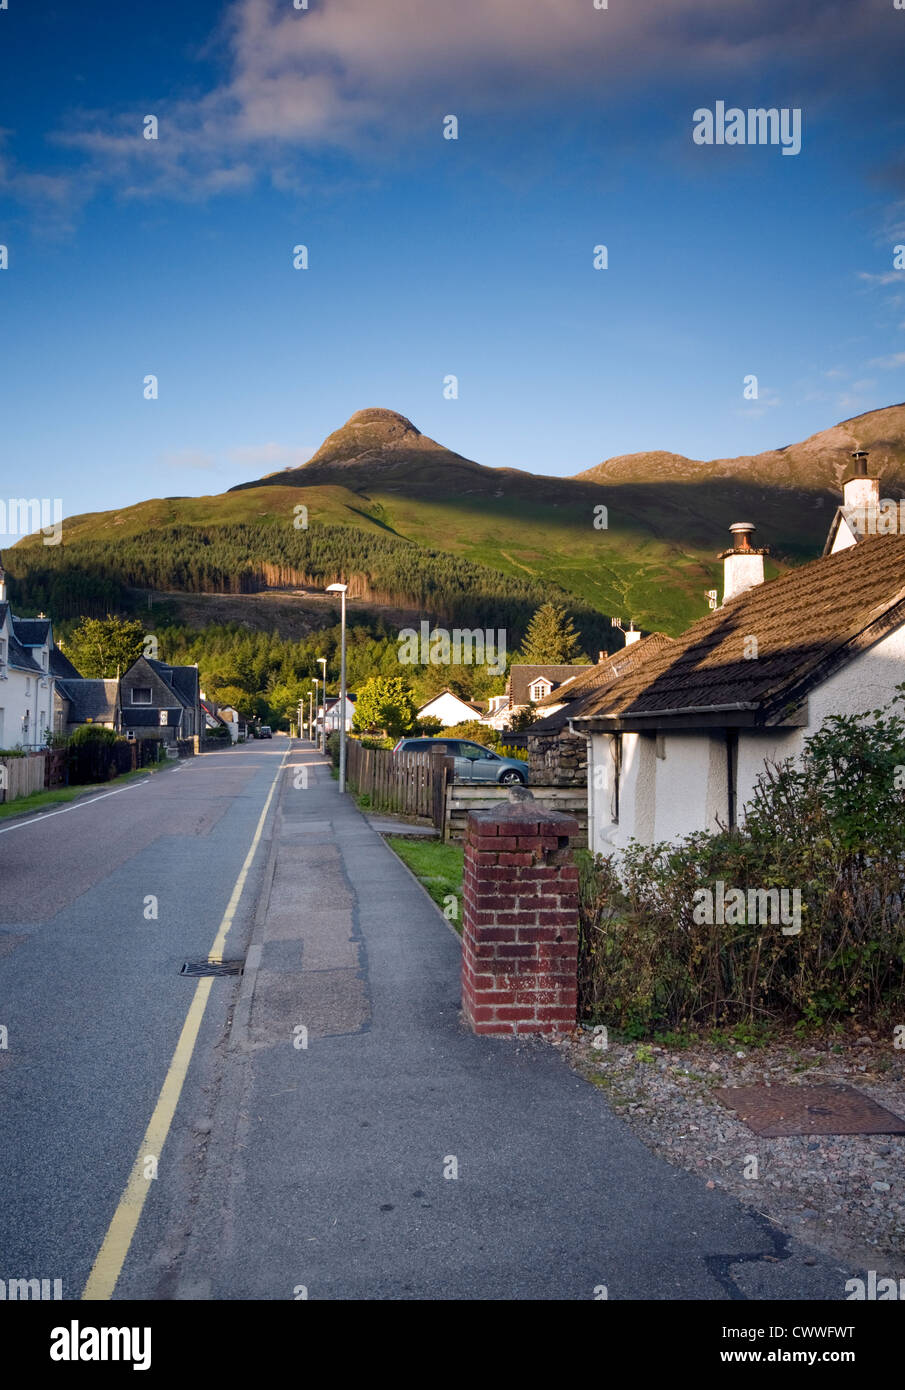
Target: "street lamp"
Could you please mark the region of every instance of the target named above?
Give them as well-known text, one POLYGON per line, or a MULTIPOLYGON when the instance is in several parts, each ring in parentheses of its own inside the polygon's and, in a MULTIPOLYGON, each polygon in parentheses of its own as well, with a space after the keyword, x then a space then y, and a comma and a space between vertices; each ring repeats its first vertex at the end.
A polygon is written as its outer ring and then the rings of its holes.
POLYGON ((339 794, 345 793, 346 747, 346 594, 348 585, 339 583, 327 585, 327 592, 339 592, 341 596, 341 663, 339 709, 340 748, 339 767, 339 794))
POLYGON ((313 696, 310 688, 308 694, 309 709, 308 732, 309 740, 313 740, 313 713, 312 706, 313 696))
MULTIPOLYGON (((318 703, 318 677, 311 678, 311 683, 314 687, 313 698, 313 713, 309 720, 309 729, 311 740, 317 747, 316 730, 316 719, 318 703)), ((311 693, 309 691, 309 712, 310 710, 311 693)))
POLYGON ((327 658, 316 658, 322 669, 323 694, 322 705, 323 715, 322 722, 321 747, 320 751, 326 754, 326 672, 327 658))

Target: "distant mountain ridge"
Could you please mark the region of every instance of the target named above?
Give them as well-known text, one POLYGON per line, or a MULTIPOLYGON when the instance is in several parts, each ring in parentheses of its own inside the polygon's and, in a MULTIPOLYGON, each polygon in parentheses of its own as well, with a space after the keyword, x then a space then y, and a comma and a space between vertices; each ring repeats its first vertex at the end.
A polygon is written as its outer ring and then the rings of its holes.
POLYGON ((361 409, 327 438, 309 461, 209 497, 152 499, 124 509, 66 518, 58 556, 32 536, 10 551, 8 568, 15 574, 17 552, 28 548, 33 593, 60 593, 64 562, 78 591, 102 593, 101 584, 146 585, 201 594, 328 583, 351 575, 357 593, 400 607, 429 608, 432 568, 445 570, 443 583, 461 613, 472 593, 476 610, 492 614, 494 592, 511 604, 516 580, 528 591, 574 596, 575 606, 676 635, 706 610, 706 592, 720 583, 716 554, 730 543, 728 527, 741 519, 757 524, 759 544, 771 547, 770 575, 820 555, 853 448, 869 450, 869 471, 881 475, 884 496, 905 493, 905 403, 858 415, 795 444, 749 456, 701 461, 663 450, 617 456, 568 478, 486 466, 463 457, 420 432, 407 416, 382 408, 361 409), (295 529, 301 503, 311 530, 295 529))
POLYGON ((587 482, 614 485, 711 481, 718 480, 765 484, 772 487, 796 487, 806 491, 839 491, 854 448, 869 449, 872 469, 899 486, 905 481, 905 402, 855 416, 795 444, 750 455, 700 460, 664 450, 646 451, 612 457, 567 477, 535 474, 511 468, 493 468, 465 458, 421 433, 408 418, 392 410, 377 408, 362 409, 326 438, 315 454, 304 464, 237 485, 231 492, 267 485, 308 485, 340 481, 347 483, 414 482, 427 489, 449 480, 449 469, 479 490, 494 481, 501 486, 534 480, 549 483, 587 482))

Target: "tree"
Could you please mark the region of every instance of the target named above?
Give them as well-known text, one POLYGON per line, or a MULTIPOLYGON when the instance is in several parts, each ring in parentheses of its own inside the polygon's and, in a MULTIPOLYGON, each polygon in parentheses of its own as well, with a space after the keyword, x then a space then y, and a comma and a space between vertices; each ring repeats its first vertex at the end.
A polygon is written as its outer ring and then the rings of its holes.
POLYGON ((113 678, 129 669, 144 651, 145 635, 142 623, 137 620, 126 620, 108 616, 104 619, 85 617, 75 628, 66 647, 66 655, 86 679, 113 678))
POLYGON ((377 676, 367 681, 358 693, 354 718, 354 727, 360 731, 383 729, 389 737, 397 738, 411 729, 417 708, 411 691, 401 677, 377 676))
POLYGON ((522 646, 520 657, 522 664, 562 664, 579 663, 587 659, 580 651, 580 639, 564 607, 548 601, 536 611, 529 624, 522 646))
POLYGON ((536 707, 533 703, 529 704, 518 709, 510 716, 507 726, 508 732, 521 733, 537 721, 538 717, 536 707))

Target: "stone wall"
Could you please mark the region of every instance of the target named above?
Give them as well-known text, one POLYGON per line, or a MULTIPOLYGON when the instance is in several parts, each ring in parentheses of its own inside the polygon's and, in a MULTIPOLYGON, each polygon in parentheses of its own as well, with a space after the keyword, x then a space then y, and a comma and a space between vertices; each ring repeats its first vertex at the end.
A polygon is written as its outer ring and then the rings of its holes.
POLYGON ((571 734, 567 727, 555 733, 528 734, 529 771, 532 783, 553 786, 587 787, 587 737, 571 734))

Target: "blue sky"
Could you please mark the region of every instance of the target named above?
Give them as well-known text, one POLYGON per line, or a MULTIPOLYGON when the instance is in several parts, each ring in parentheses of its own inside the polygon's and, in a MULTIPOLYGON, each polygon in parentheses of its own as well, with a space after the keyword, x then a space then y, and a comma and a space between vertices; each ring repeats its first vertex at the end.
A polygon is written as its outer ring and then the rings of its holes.
POLYGON ((785 4, 785 0, 612 0, 604 11, 583 0, 310 0, 306 12, 283 0, 131 6, 94 0, 75 6, 10 2, 0 14, 0 243, 8 246, 8 269, 0 272, 0 496, 61 496, 65 515, 124 505, 154 495, 211 493, 304 459, 355 410, 379 404, 402 412, 427 434, 481 463, 568 475, 613 455, 661 447, 704 459, 788 444, 861 411, 905 400, 905 271, 894 270, 894 245, 905 242, 905 103, 901 97, 905 13, 888 0, 785 4), (777 146, 702 147, 692 142, 693 111, 716 104, 801 108, 802 152, 785 157, 777 146), (291 268, 296 243, 309 246, 309 270, 291 268), (159 140, 142 139, 144 115, 159 117, 159 140), (443 116, 458 116, 459 140, 443 140, 443 116), (593 270, 594 245, 608 246, 609 269, 593 270), (759 400, 743 399, 745 375, 758 376, 759 400), (159 377, 159 399, 142 398, 147 373, 159 377), (443 399, 446 375, 458 376, 459 399, 443 399))

